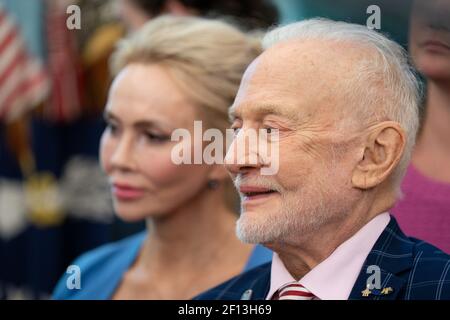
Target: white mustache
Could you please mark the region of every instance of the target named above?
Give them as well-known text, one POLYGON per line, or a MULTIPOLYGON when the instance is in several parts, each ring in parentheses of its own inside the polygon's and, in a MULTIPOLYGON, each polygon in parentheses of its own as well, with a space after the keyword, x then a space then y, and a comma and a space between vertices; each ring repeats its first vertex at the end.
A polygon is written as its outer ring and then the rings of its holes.
POLYGON ((282 188, 277 184, 272 181, 271 181, 264 176, 261 176, 256 179, 257 178, 242 178, 242 175, 237 175, 235 179, 233 179, 233 181, 235 188, 239 191, 241 186, 244 185, 251 185, 251 186, 264 188, 280 192, 282 191, 282 188))

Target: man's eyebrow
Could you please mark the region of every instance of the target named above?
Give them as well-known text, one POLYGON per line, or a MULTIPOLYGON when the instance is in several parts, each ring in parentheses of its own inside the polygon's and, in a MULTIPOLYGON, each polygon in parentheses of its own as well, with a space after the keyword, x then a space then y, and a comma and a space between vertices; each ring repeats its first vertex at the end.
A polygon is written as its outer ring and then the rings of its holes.
MULTIPOLYGON (((268 115, 273 115, 282 117, 286 118, 290 120, 294 120, 298 119, 298 115, 290 110, 287 110, 279 105, 271 104, 265 104, 263 105, 258 105, 248 106, 250 112, 254 112, 255 115, 265 116, 268 115)), ((232 106, 229 110, 229 117, 231 121, 234 121, 237 116, 238 116, 239 112, 236 112, 236 106, 232 106)))
POLYGON ((295 115, 279 105, 275 105, 269 104, 268 105, 264 105, 260 106, 257 107, 257 112, 262 115, 274 115, 284 117, 290 119, 295 115))

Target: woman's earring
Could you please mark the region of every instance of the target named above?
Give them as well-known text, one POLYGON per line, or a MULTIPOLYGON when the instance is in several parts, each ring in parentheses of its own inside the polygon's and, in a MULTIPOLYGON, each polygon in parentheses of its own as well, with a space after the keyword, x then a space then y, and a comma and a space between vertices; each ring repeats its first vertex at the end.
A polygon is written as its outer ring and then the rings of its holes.
POLYGON ((219 181, 215 180, 209 180, 208 183, 208 188, 212 190, 213 190, 217 189, 219 185, 219 181))

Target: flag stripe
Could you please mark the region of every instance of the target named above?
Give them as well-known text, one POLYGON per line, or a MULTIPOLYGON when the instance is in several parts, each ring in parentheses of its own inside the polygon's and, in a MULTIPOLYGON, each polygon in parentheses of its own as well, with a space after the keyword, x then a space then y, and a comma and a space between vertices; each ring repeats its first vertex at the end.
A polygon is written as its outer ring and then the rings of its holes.
POLYGON ((13 92, 8 96, 3 107, 0 111, 0 119, 6 116, 11 108, 17 104, 17 102, 22 102, 23 98, 27 97, 28 99, 29 91, 35 87, 41 85, 45 83, 46 77, 45 73, 42 72, 37 74, 32 78, 27 81, 22 82, 19 86, 17 86, 13 92))
POLYGON ((44 99, 48 91, 48 83, 47 75, 38 61, 28 54, 25 43, 20 32, 13 19, 8 16, 7 12, 0 7, 0 121, 9 120, 21 115, 26 110, 35 106, 44 99))
POLYGON ((0 56, 6 48, 15 40, 18 38, 18 30, 15 28, 11 28, 10 30, 5 37, 1 39, 0 44, 0 56))

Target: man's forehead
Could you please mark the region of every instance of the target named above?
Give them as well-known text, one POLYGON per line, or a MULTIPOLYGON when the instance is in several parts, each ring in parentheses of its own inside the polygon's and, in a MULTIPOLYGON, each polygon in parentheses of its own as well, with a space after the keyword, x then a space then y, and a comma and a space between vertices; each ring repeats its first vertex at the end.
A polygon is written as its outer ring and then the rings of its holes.
MULTIPOLYGON (((341 71, 343 67, 347 67, 351 66, 353 60, 360 58, 368 54, 367 48, 360 44, 348 41, 336 41, 324 39, 307 39, 290 40, 278 43, 263 52, 255 62, 255 74, 259 72, 280 73, 286 73, 286 71, 300 71, 301 74, 308 73, 312 75, 317 75, 317 70, 325 74, 341 71)), ((295 72, 287 72, 291 74, 295 72)))
POLYGON ((269 49, 252 62, 244 73, 238 95, 251 93, 253 94, 267 89, 282 90, 288 89, 289 85, 292 85, 308 76, 306 72, 301 72, 301 66, 307 63, 308 59, 300 54, 296 54, 297 48, 290 46, 289 47, 283 46, 278 49, 278 46, 269 49))
POLYGON ((328 42, 324 40, 293 40, 280 43, 268 49, 255 60, 248 68, 245 73, 240 87, 230 113, 241 112, 241 106, 247 108, 254 105, 267 106, 280 106, 284 108, 298 108, 298 111, 310 112, 313 107, 316 111, 320 105, 334 103, 338 100, 343 98, 342 94, 346 79, 353 76, 355 59, 360 60, 368 50, 352 43, 344 43, 328 42))

